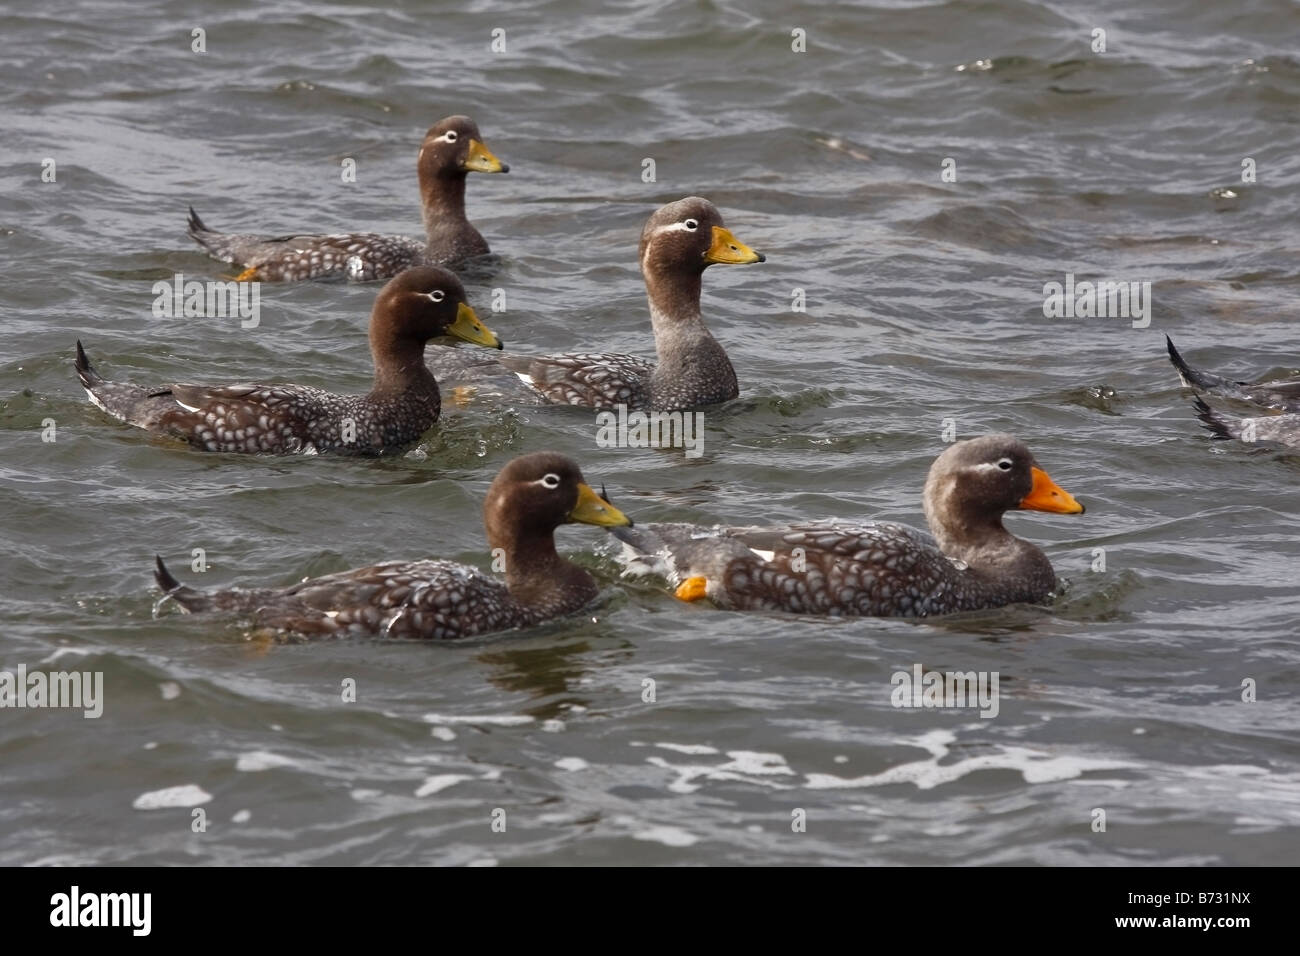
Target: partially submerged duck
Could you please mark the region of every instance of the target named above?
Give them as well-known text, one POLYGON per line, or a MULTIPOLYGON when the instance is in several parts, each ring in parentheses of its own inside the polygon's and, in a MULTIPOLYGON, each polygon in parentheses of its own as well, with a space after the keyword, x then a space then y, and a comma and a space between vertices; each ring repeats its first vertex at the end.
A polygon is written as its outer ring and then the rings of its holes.
POLYGON ((435 266, 407 270, 386 284, 377 296, 370 320, 369 337, 375 372, 373 389, 365 395, 338 395, 318 388, 289 384, 236 384, 221 386, 170 384, 154 388, 105 380, 94 370, 78 340, 75 368, 90 401, 114 418, 157 435, 178 438, 201 451, 285 454, 335 453, 349 455, 381 455, 401 452, 413 444, 437 421, 442 407, 438 384, 424 362, 426 342, 447 335, 500 350, 504 344, 478 320, 456 275, 435 266))
POLYGON ((1198 416, 1215 440, 1239 440, 1246 443, 1273 442, 1300 447, 1300 380, 1278 380, 1261 383, 1253 383, 1231 380, 1191 367, 1177 350, 1167 334, 1167 350, 1184 386, 1287 413, 1252 417, 1233 417, 1213 408, 1198 395, 1193 403, 1198 416))
POLYGON ((562 523, 577 522, 608 527, 631 526, 631 520, 590 488, 575 461, 551 451, 519 456, 504 467, 490 486, 483 506, 488 546, 504 558, 504 575, 491 575, 471 566, 444 560, 395 561, 311 579, 286 588, 233 589, 204 592, 178 583, 158 557, 155 575, 159 587, 187 612, 216 611, 249 615, 258 627, 306 637, 380 637, 434 640, 460 638, 525 627, 579 611, 597 597, 599 588, 589 572, 557 554, 553 534, 562 523))
POLYGON ((1168 354, 1184 385, 1196 389, 1286 412, 1300 412, 1300 380, 1279 380, 1261 383, 1252 383, 1232 380, 1193 368, 1183 358, 1167 334, 1166 338, 1168 354))
POLYGON ((1024 443, 1009 435, 994 434, 953 444, 932 463, 922 500, 933 537, 899 523, 839 520, 775 528, 702 527, 686 524, 645 524, 612 532, 628 547, 630 571, 662 571, 676 587, 676 596, 689 602, 706 597, 722 608, 842 616, 920 617, 996 607, 1019 602, 1043 602, 1053 595, 1057 582, 1052 565, 1041 549, 1005 530, 1002 515, 1014 509, 1081 515, 1085 508, 1047 476, 1024 443))
POLYGON ((389 278, 407 268, 424 265, 449 265, 490 252, 488 244, 466 217, 464 195, 467 175, 471 172, 504 173, 510 169, 488 150, 473 119, 460 115, 444 118, 428 130, 419 153, 417 168, 426 235, 423 241, 412 238, 370 233, 267 235, 253 234, 225 234, 209 229, 191 207, 188 234, 215 258, 241 267, 240 281, 290 281, 331 277, 360 281, 389 278))
POLYGON ((1234 418, 1212 408, 1199 396, 1193 401, 1197 416, 1211 433, 1212 438, 1218 440, 1238 440, 1248 444, 1259 442, 1276 442, 1300 448, 1300 413, 1244 418, 1234 418))

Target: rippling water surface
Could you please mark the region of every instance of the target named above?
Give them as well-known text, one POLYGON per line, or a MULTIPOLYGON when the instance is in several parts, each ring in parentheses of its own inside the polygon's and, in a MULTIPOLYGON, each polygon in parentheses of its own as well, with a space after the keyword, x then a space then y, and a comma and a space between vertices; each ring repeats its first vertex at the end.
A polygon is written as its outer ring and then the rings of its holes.
POLYGON ((196 17, 188 4, 105 2, 0 14, 0 252, 0 669, 102 671, 106 701, 98 721, 67 711, 0 710, 0 863, 1122 863, 1294 863, 1300 846, 1299 451, 1208 441, 1163 353, 1167 332, 1194 362, 1242 378, 1295 372, 1300 305, 1300 11, 1281 0, 1226 5, 1012 2, 834 5, 706 2, 465 4, 224 4, 196 17), (469 282, 471 300, 517 350, 652 350, 635 249, 641 223, 657 205, 692 193, 709 197, 766 264, 708 271, 704 309, 742 378, 742 398, 707 415, 705 454, 595 447, 592 416, 567 409, 453 407, 414 456, 379 462, 200 455, 146 438, 87 405, 70 366, 78 336, 106 375, 149 382, 277 380, 363 391, 370 371, 364 328, 376 285, 263 286, 259 328, 225 319, 154 319, 151 283, 174 275, 219 276, 183 231, 190 202, 217 228, 419 231, 413 163, 423 129, 453 111, 473 115, 510 175, 470 180, 469 212, 499 255, 469 282), (869 515, 920 523, 919 490, 948 418, 962 437, 1003 429, 1023 437, 1055 479, 1088 504, 1086 516, 1012 515, 1013 530, 1045 546, 1068 590, 1051 608, 1017 607, 926 623, 739 615, 677 602, 652 581, 624 582, 600 530, 565 527, 559 539, 606 587, 591 613, 524 633, 440 647, 354 642, 264 646, 238 622, 153 615, 152 554, 208 553, 207 585, 287 582, 386 558, 440 555, 486 565, 479 506, 490 477, 515 454, 550 447, 570 454, 635 518, 745 523, 869 515), (1043 285, 1067 275, 1152 282, 1152 321, 1043 318, 1043 285), (892 708, 890 675, 914 667, 999 673, 1000 713, 892 708), (192 832, 190 805, 206 796, 207 832, 192 832), (147 794, 196 787, 156 810, 147 794), (495 288, 507 290, 507 312, 489 313, 495 288), (340 182, 345 157, 357 160, 357 183, 340 182), (206 54, 191 52, 192 28, 206 30, 206 54), (1106 53, 1091 51, 1093 28, 1106 29, 1106 53))

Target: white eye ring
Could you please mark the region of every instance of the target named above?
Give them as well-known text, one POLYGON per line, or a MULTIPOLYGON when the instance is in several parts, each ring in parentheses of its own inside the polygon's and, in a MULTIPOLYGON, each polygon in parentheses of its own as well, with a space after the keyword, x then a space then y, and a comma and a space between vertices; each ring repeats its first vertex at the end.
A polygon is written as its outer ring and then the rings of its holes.
POLYGON ((998 468, 1004 471, 1008 471, 1011 470, 1013 463, 1011 459, 1007 458, 1003 458, 996 463, 998 468))
POLYGON ((690 231, 694 231, 698 229, 699 224, 697 220, 693 219, 688 219, 683 222, 685 228, 690 231))
POLYGON ((559 476, 554 473, 548 473, 539 480, 540 484, 549 489, 554 489, 559 487, 561 480, 559 476))
POLYGON ((441 290, 434 290, 425 294, 432 302, 439 303, 443 301, 445 297, 445 293, 441 290))
POLYGON ((453 130, 448 130, 441 139, 449 143, 453 143, 457 141, 459 135, 453 130))

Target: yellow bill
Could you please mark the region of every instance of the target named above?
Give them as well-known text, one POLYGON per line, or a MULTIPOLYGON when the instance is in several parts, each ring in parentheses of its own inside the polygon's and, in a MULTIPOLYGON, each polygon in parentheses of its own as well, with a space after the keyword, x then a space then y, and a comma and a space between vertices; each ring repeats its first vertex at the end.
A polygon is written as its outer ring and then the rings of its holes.
POLYGON ((481 346, 503 349, 504 345, 503 341, 480 321, 472 308, 467 303, 461 302, 458 306, 456 319, 447 329, 447 334, 481 346))
POLYGON ((496 158, 484 144, 475 139, 470 139, 468 155, 463 163, 463 168, 467 170, 488 173, 508 173, 509 167, 496 158))
POLYGON ((720 264, 745 264, 765 261, 765 256, 756 252, 735 237, 730 230, 720 226, 712 226, 712 244, 704 256, 706 262, 720 264))
POLYGON ((578 501, 568 516, 571 521, 600 526, 631 526, 633 521, 599 495, 585 483, 579 483, 578 488, 578 501))

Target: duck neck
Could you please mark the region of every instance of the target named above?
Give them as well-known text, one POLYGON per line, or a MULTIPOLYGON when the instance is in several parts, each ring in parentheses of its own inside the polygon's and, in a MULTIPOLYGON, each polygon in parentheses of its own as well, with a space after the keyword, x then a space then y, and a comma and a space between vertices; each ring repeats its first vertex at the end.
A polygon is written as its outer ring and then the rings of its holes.
POLYGON ((701 285, 702 273, 668 276, 651 273, 646 276, 647 295, 660 366, 675 367, 698 363, 702 356, 716 352, 725 355, 705 325, 700 310, 701 285))
POLYGON ((969 564, 978 563, 980 553, 984 551, 999 551, 1019 540, 1005 529, 1000 516, 982 516, 975 518, 956 516, 945 516, 937 521, 934 514, 927 510, 930 527, 941 549, 945 554, 962 560, 969 564))
POLYGON ((1001 515, 972 518, 949 517, 939 522, 927 510, 931 528, 941 550, 946 556, 962 561, 974 576, 986 582, 990 590, 1005 598, 1011 596, 1026 600, 1037 599, 1054 589, 1056 581, 1054 571, 1045 553, 1035 545, 1012 534, 1004 527, 1001 515))
POLYGON ((658 363, 651 377, 652 405, 683 408, 712 404, 734 398, 739 390, 734 370, 724 350, 705 325, 700 312, 701 274, 668 276, 648 274, 646 280, 650 311, 656 340, 658 363))
POLYGON ((426 235, 431 240, 450 223, 460 223, 466 221, 465 206, 465 191, 467 174, 462 171, 444 174, 421 176, 421 194, 426 235))
POLYGON ((594 581, 586 571, 558 554, 552 531, 540 532, 523 529, 489 533, 489 543, 493 550, 500 549, 504 553, 506 585, 512 597, 522 606, 549 614, 563 613, 581 607, 594 598, 598 590, 594 581))
POLYGON ((374 376, 371 397, 391 397, 397 395, 412 395, 439 398, 438 386, 424 359, 424 342, 409 338, 384 339, 372 333, 371 348, 374 365, 374 376))

